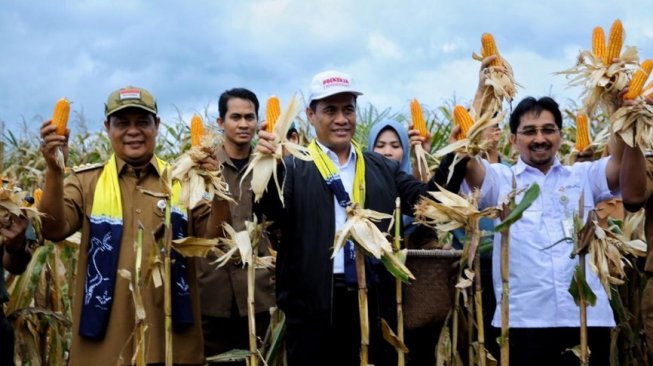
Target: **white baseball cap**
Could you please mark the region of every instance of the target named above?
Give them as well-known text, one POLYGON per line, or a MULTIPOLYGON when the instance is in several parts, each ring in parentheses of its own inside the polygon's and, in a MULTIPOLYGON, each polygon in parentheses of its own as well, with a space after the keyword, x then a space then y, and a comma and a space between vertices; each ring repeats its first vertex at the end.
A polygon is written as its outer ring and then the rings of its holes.
POLYGON ((313 77, 310 88, 309 103, 315 100, 319 100, 340 93, 350 93, 357 96, 364 94, 358 91, 353 80, 350 75, 342 72, 332 70, 328 70, 317 74, 313 77))

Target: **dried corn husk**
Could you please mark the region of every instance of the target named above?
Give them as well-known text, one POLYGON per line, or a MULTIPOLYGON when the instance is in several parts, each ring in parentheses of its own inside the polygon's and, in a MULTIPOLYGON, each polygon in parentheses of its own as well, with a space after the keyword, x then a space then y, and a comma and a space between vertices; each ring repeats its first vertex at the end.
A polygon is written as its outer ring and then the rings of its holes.
MULTIPOLYGON (((610 286, 623 284, 626 277, 625 266, 631 264, 626 255, 643 257, 646 256, 646 243, 640 239, 632 239, 605 229, 601 227, 598 216, 593 209, 589 214, 581 235, 582 241, 579 245, 578 252, 586 250, 589 256, 589 265, 592 271, 595 272, 604 288, 609 299, 611 298, 611 293, 610 286)), ((631 226, 641 219, 636 216, 629 226, 631 226)))
POLYGON ((174 162, 171 174, 172 179, 181 183, 182 188, 180 196, 180 203, 191 210, 207 195, 207 200, 213 200, 214 196, 218 196, 220 199, 235 202, 231 197, 227 183, 224 180, 222 173, 222 165, 215 171, 210 171, 202 169, 198 166, 198 162, 207 157, 214 156, 217 144, 215 135, 204 135, 200 141, 200 145, 193 147, 185 153, 174 162))
MULTIPOLYGON (((501 111, 502 102, 505 100, 511 103, 515 96, 517 86, 521 86, 515 81, 513 71, 511 66, 504 58, 497 54, 501 64, 500 66, 489 66, 483 70, 484 85, 479 114, 482 115, 492 116, 497 112, 501 111)), ((483 57, 473 53, 474 60, 482 61, 483 57)))
POLYGON ((647 103, 644 97, 638 97, 635 101, 635 105, 625 105, 619 108, 610 118, 612 132, 620 135, 625 143, 632 147, 638 146, 643 150, 650 150, 653 145, 653 106, 647 103))
POLYGON ((200 238, 198 237, 186 237, 184 238, 172 240, 172 248, 183 256, 186 257, 207 257, 211 252, 215 252, 219 239, 200 238))
POLYGON ((482 136, 485 130, 493 126, 498 125, 503 120, 505 112, 501 112, 492 118, 492 115, 487 113, 475 119, 475 114, 473 110, 469 114, 475 121, 469 130, 466 137, 448 145, 437 151, 434 155, 439 158, 451 152, 456 152, 455 158, 449 169, 449 175, 446 181, 450 180, 453 174, 455 165, 462 159, 467 156, 474 158, 487 153, 493 146, 493 142, 486 139, 482 136))
POLYGON ((580 53, 575 67, 556 73, 564 75, 570 79, 569 86, 583 86, 583 104, 589 115, 594 115, 598 106, 607 115, 612 115, 615 110, 615 106, 614 102, 617 98, 619 94, 630 82, 630 75, 635 68, 639 67, 639 58, 637 49, 634 47, 626 47, 625 50, 616 61, 609 65, 605 64, 601 57, 594 55, 591 50, 585 50, 580 53))
MULTIPOLYGON (((5 227, 9 225, 12 216, 21 216, 25 217, 33 222, 36 229, 40 228, 40 213, 33 207, 27 207, 23 205, 27 192, 9 185, 7 188, 0 188, 0 226, 5 227)), ((4 241, 4 237, 0 234, 0 245, 2 245, 4 241)), ((40 232, 36 234, 40 236, 40 232)))
POLYGON ((372 210, 361 208, 358 204, 354 203, 346 208, 347 219, 342 228, 336 233, 332 258, 344 247, 347 239, 351 236, 356 244, 367 254, 381 260, 389 271, 396 277, 405 282, 416 279, 404 264, 405 259, 405 255, 400 252, 394 254, 391 243, 388 240, 386 235, 380 231, 373 221, 379 221, 385 219, 393 219, 392 215, 382 213, 372 210))
MULTIPOLYGON (((474 193, 468 196, 462 196, 451 192, 438 185, 439 191, 427 193, 434 199, 427 197, 423 197, 415 206, 415 216, 416 222, 434 228, 439 231, 448 232, 458 228, 463 228, 467 231, 473 231, 478 229, 478 222, 481 217, 496 218, 500 210, 495 207, 491 207, 478 211, 478 201, 479 193, 476 189, 474 193)), ((477 248, 468 248, 468 266, 472 265, 477 250, 477 248)), ((473 272, 468 279, 473 279, 473 272)))
POLYGON ((300 111, 301 107, 300 103, 297 97, 293 96, 279 117, 274 127, 276 150, 273 154, 264 154, 259 152, 255 152, 241 180, 241 184, 252 172, 251 183, 251 188, 254 193, 255 201, 258 202, 267 188, 270 178, 273 178, 276 185, 280 200, 284 204, 282 187, 279 183, 277 175, 277 166, 279 162, 283 162, 283 148, 285 147, 289 153, 298 158, 307 161, 313 160, 308 150, 302 146, 291 142, 286 139, 287 132, 290 128, 293 121, 300 111))
POLYGON ((223 225, 225 236, 218 239, 218 246, 214 252, 219 256, 212 264, 216 264, 221 267, 230 262, 235 263, 242 263, 242 266, 254 264, 256 269, 266 268, 267 269, 274 269, 277 260, 271 256, 260 257, 254 254, 263 232, 267 223, 258 224, 255 220, 245 222, 246 229, 238 232, 229 224, 225 222, 223 225))

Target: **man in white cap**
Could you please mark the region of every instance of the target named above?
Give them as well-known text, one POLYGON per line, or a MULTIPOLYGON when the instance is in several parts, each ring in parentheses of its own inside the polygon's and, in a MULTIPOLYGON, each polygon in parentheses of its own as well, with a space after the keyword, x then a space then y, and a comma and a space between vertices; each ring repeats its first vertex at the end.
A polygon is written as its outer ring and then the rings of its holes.
MULTIPOLYGON (((436 189, 433 179, 427 184, 402 171, 399 164, 375 153, 363 152, 353 138, 356 127, 356 99, 361 94, 348 74, 335 71, 327 71, 315 75, 311 84, 307 117, 315 129, 317 137, 308 146, 316 160, 308 162, 289 156, 279 168, 285 183, 283 191, 285 206, 280 202, 274 183, 270 184, 256 211, 272 222, 280 234, 277 244, 277 302, 286 315, 286 346, 289 365, 358 365, 360 338, 356 276, 352 257, 353 251, 350 243, 331 259, 335 234, 346 222, 346 207, 352 202, 363 204, 365 208, 392 214, 396 197, 400 197, 403 212, 411 212, 413 206, 424 192, 436 189)), ((382 266, 369 259, 366 263, 368 281, 370 336, 370 364, 381 365, 397 363, 394 354, 382 338, 380 332, 380 314, 385 318, 393 316, 384 298, 394 293, 382 290, 394 282, 382 266)), ((261 129, 256 150, 265 153, 274 153, 273 135, 261 129)), ((379 228, 385 232, 389 224, 387 220, 378 223, 379 228)))

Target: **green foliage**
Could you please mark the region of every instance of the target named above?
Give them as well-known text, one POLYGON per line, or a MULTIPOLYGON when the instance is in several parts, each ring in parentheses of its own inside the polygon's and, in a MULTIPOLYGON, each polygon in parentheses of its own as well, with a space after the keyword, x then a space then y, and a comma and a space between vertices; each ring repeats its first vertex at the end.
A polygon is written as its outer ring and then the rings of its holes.
POLYGON ((539 184, 535 183, 528 188, 528 190, 524 194, 522 199, 519 204, 516 205, 516 207, 512 208, 509 214, 500 224, 495 227, 495 232, 500 232, 505 229, 511 225, 516 221, 520 219, 523 213, 527 208, 531 206, 534 201, 539 197, 540 191, 539 184))

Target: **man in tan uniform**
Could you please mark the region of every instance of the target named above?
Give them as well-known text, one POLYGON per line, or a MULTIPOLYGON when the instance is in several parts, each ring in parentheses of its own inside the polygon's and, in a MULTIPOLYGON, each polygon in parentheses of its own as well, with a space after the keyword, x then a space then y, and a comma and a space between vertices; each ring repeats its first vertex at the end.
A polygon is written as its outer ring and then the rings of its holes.
MULTIPOLYGON (((220 268, 209 264, 213 258, 200 259, 198 279, 200 286, 200 294, 206 357, 211 356, 233 349, 248 349, 247 296, 247 272, 241 263, 230 263, 220 268)), ((218 148, 217 157, 223 167, 223 173, 231 194, 238 203, 230 203, 231 223, 237 231, 245 230, 245 221, 252 220, 253 195, 250 189, 251 175, 240 184, 252 156, 251 141, 255 134, 258 122, 259 101, 253 92, 242 88, 234 88, 221 94, 219 101, 219 117, 217 122, 224 132, 224 141, 222 146, 218 148)), ((273 272, 267 269, 256 269, 255 305, 257 336, 263 339, 270 320, 269 308, 275 304, 273 281, 273 272)), ((258 255, 263 256, 269 255, 267 240, 262 240, 258 248, 258 255)))
MULTIPOLYGON (((39 209, 46 214, 43 220, 43 233, 46 238, 55 241, 61 240, 81 229, 82 236, 73 304, 73 337, 70 365, 102 365, 131 364, 134 348, 131 336, 135 328, 134 304, 127 280, 116 275, 117 269, 126 269, 134 274, 135 251, 133 247, 139 225, 144 227, 142 263, 142 274, 148 274, 155 244, 153 233, 164 221, 165 201, 146 192, 162 192, 160 177, 166 163, 156 157, 154 153, 159 124, 156 102, 148 91, 133 86, 114 91, 109 97, 105 109, 105 127, 115 154, 105 163, 77 169, 64 180, 64 174, 55 161, 55 150, 61 148, 66 156, 68 136, 58 136, 49 120, 41 126, 42 151, 47 164, 43 197, 39 209), (121 212, 118 219, 100 216, 99 220, 109 222, 113 231, 117 226, 121 231, 121 237, 116 238, 115 232, 104 233, 100 241, 95 237, 98 218, 93 203, 103 203, 112 196, 117 196, 121 212)), ((195 259, 176 257, 172 266, 173 355, 175 364, 203 364, 201 324, 195 272, 195 259)), ((142 290, 146 329, 145 335, 146 360, 148 364, 165 362, 164 309, 164 295, 163 286, 156 287, 148 277, 142 290)), ((187 218, 187 225, 173 223, 174 236, 216 236, 222 210, 221 202, 215 201, 210 204, 206 202, 186 213, 173 211, 173 217, 187 218), (175 227, 187 232, 175 232, 175 227)), ((201 162, 204 169, 217 169, 218 163, 211 157, 201 162)))

